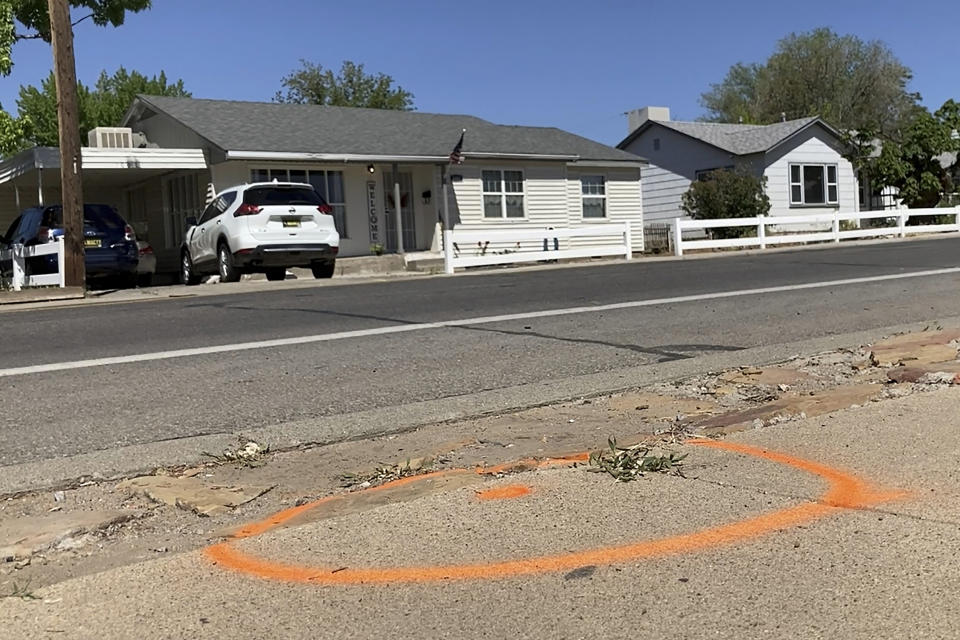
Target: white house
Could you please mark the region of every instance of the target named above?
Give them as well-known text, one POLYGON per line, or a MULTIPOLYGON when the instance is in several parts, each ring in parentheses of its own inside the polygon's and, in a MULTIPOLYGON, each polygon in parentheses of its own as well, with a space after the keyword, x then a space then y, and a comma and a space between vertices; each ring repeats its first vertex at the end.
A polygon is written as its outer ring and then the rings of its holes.
MULTIPOLYGON (((472 116, 322 106, 137 96, 119 128, 96 132, 83 152, 85 201, 114 204, 156 249, 159 270, 175 271, 186 218, 202 213, 209 182, 219 189, 240 183, 277 179, 312 183, 333 207, 341 236, 341 256, 367 255, 377 243, 391 253, 438 250, 438 232, 443 210, 442 181, 449 178, 451 225, 463 229, 542 229, 634 221, 634 246, 643 247, 641 176, 642 158, 555 128, 498 125, 472 116), (464 129, 461 164, 450 164, 450 156, 464 129), (400 223, 398 229, 394 198, 396 185, 400 192, 400 223)), ((31 149, 0 163, 0 232, 25 206, 59 200, 59 164, 56 149, 31 149)))
POLYGON ((842 156, 844 149, 839 133, 820 118, 813 117, 766 125, 751 125, 672 121, 668 107, 646 107, 628 113, 629 134, 617 147, 644 157, 650 162, 643 170, 642 184, 645 223, 667 222, 685 215, 681 207, 681 197, 695 180, 702 179, 712 170, 723 168, 741 168, 767 178, 766 192, 771 200, 771 216, 860 210, 859 186, 852 164, 842 156))

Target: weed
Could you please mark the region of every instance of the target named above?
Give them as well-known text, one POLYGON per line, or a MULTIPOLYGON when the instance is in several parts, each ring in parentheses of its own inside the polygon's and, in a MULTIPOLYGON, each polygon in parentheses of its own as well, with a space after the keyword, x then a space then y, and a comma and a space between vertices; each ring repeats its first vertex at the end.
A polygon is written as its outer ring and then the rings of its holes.
POLYGON ((600 473, 604 472, 614 477, 617 481, 627 482, 642 476, 646 473, 663 473, 683 477, 682 466, 687 454, 679 455, 671 452, 667 455, 660 455, 652 454, 650 448, 642 444, 624 448, 618 447, 615 439, 611 437, 608 441, 608 448, 590 453, 588 461, 589 466, 588 471, 600 473))
POLYGON ((11 598, 18 598, 24 600, 37 600, 41 599, 31 591, 29 582, 18 584, 15 580, 12 584, 12 589, 10 593, 0 597, 11 598))

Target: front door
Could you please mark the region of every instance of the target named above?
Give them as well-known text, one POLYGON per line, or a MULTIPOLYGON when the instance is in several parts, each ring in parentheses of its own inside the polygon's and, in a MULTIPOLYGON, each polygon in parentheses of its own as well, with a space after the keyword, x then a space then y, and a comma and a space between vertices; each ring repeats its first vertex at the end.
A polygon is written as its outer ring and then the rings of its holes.
MULTIPOLYGON (((412 251, 416 249, 416 232, 412 174, 408 172, 399 172, 400 198, 404 251, 412 251)), ((390 172, 384 172, 384 201, 386 205, 386 248, 388 252, 398 252, 397 239, 396 218, 394 204, 394 175, 390 172)))

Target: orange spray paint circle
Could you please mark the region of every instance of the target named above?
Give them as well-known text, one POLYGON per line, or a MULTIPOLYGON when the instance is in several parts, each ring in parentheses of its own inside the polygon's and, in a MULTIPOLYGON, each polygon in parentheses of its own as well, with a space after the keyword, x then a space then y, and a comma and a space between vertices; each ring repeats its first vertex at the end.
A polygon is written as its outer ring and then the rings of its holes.
MULTIPOLYGON (((686 444, 719 449, 772 461, 814 474, 827 481, 829 488, 819 499, 747 519, 717 526, 686 534, 613 546, 513 560, 484 563, 397 567, 339 568, 297 566, 263 559, 239 551, 228 541, 205 548, 205 555, 219 566, 237 572, 270 580, 325 585, 375 585, 477 579, 495 579, 573 570, 587 565, 607 565, 667 555, 699 551, 724 546, 811 521, 834 513, 839 509, 857 509, 904 497, 904 491, 878 491, 859 478, 831 467, 785 454, 736 443, 707 440, 693 440, 686 444)), ((243 528, 235 536, 235 540, 262 534, 321 504, 339 498, 333 496, 287 510, 243 528)), ((366 490, 379 491, 389 487, 441 476, 466 473, 461 468, 406 478, 366 490)), ((558 460, 545 460, 534 465, 541 467, 557 466, 558 460)), ((531 461, 522 461, 526 468, 531 468, 531 461)), ((584 459, 582 455, 564 460, 584 459)))

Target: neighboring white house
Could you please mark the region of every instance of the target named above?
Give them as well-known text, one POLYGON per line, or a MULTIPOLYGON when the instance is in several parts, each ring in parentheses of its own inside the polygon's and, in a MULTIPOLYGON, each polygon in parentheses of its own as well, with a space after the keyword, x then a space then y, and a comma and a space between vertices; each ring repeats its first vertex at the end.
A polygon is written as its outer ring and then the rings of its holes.
POLYGON ((648 107, 628 113, 629 134, 617 147, 644 157, 650 162, 643 170, 644 223, 667 222, 686 215, 681 206, 681 197, 695 180, 702 179, 712 170, 723 168, 739 168, 767 177, 766 193, 771 200, 771 216, 859 210, 859 187, 853 166, 843 156, 843 146, 838 132, 818 117, 807 118, 766 125, 751 125, 672 121, 668 107, 648 107))
MULTIPOLYGON (((145 235, 157 252, 159 270, 176 270, 185 219, 203 212, 209 182, 219 189, 240 183, 277 179, 312 183, 332 205, 341 236, 341 256, 367 255, 375 243, 392 252, 430 251, 439 248, 438 230, 443 211, 442 179, 449 177, 451 224, 460 229, 542 229, 634 221, 633 245, 643 247, 641 171, 644 161, 635 155, 555 128, 497 125, 472 116, 322 106, 137 96, 121 125, 127 129, 91 140, 120 148, 83 148, 85 201, 113 204, 145 235), (450 156, 464 129, 461 164, 450 164, 450 156), (401 224, 397 230, 394 197, 395 184, 400 187, 401 224), (98 157, 107 153, 117 161, 101 170, 96 168, 98 157)), ((0 232, 20 210, 41 200, 51 204, 59 200, 59 164, 55 149, 32 149, 0 163, 0 232)), ((591 241, 579 237, 571 245, 591 241)))

